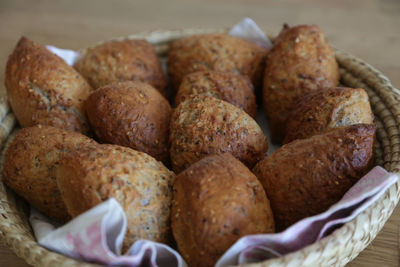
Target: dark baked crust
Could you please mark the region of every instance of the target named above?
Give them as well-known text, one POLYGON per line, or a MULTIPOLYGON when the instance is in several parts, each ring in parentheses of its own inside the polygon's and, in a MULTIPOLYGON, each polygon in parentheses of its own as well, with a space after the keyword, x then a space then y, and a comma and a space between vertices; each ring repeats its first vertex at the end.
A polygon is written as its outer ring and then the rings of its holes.
POLYGON ((86 109, 89 121, 97 136, 104 142, 130 147, 137 150, 145 152, 159 160, 166 162, 168 158, 168 135, 171 110, 169 103, 158 91, 148 84, 140 82, 129 82, 123 82, 110 84, 95 91, 89 96, 86 102, 86 109))
POLYGON ((270 200, 272 209, 275 217, 277 229, 281 230, 304 218, 321 213, 340 200, 347 190, 357 182, 372 166, 375 135, 375 125, 358 124, 331 130, 327 133, 313 136, 307 139, 296 140, 283 146, 274 153, 258 163, 253 170, 256 175, 263 185, 270 200))
POLYGON ((94 140, 75 132, 68 132, 54 127, 37 125, 33 127, 25 128, 21 129, 17 134, 6 150, 5 159, 3 166, 3 179, 4 183, 15 191, 19 195, 25 199, 33 206, 50 217, 60 222, 64 222, 68 220, 69 216, 57 186, 55 178, 55 170, 58 166, 61 155, 77 149, 79 147, 92 146, 96 144, 94 140))
POLYGON ((307 93, 299 99, 298 103, 296 103, 288 119, 286 127, 286 134, 284 144, 294 140, 306 138, 316 134, 320 134, 332 128, 345 126, 362 123, 369 124, 374 124, 374 117, 370 105, 368 95, 361 87, 356 89, 352 88, 336 87, 331 89, 311 91, 307 93))
POLYGON ((115 40, 109 41, 92 48, 89 48, 82 58, 77 61, 74 66, 89 82, 94 88, 98 88, 114 82, 131 81, 139 81, 148 83, 157 89, 162 95, 167 96, 166 86, 167 84, 162 70, 160 61, 157 56, 153 47, 150 43, 145 40, 132 40, 126 39, 124 40, 115 40))
POLYGON ((220 100, 208 95, 195 95, 183 102, 175 109, 171 118, 170 127, 170 157, 174 171, 177 173, 185 169, 195 162, 208 155, 229 152, 248 166, 251 167, 257 162, 262 159, 268 148, 266 138, 257 123, 246 113, 242 110, 224 101, 220 100))
POLYGON ((339 78, 338 64, 335 59, 333 51, 321 30, 318 26, 312 25, 303 25, 289 28, 285 25, 267 56, 263 88, 263 102, 272 132, 272 141, 279 142, 283 140, 286 125, 286 121, 297 98, 307 92, 314 90, 333 87, 337 85, 339 78))
POLYGON ((173 86, 177 90, 184 76, 190 73, 198 71, 211 70, 225 72, 230 72, 243 75, 248 76, 256 88, 260 87, 262 72, 264 67, 264 63, 267 50, 251 42, 225 34, 206 34, 204 35, 195 35, 177 40, 171 43, 169 51, 168 66, 168 73, 173 86))
POLYGON ((209 71, 199 71, 186 75, 182 81, 175 99, 175 104, 178 105, 190 96, 200 94, 207 94, 232 104, 242 109, 255 119, 257 112, 256 98, 254 92, 254 87, 246 76, 223 72, 209 71))
POLYGON ((86 133, 89 131, 83 109, 83 102, 89 94, 92 89, 85 79, 70 66, 65 63, 62 59, 49 51, 44 47, 22 36, 13 52, 9 57, 6 68, 5 81, 5 85, 7 89, 8 100, 21 126, 27 127, 39 124, 52 126, 68 130, 86 133))
POLYGON ((128 248, 135 240, 144 239, 167 243, 170 236, 170 207, 172 199, 172 186, 175 175, 162 164, 147 154, 125 147, 114 145, 99 145, 95 148, 89 149, 80 149, 63 157, 56 172, 56 179, 70 216, 75 217, 105 200, 112 197, 120 203, 125 212, 127 219, 127 232, 124 242, 124 248, 128 248))
POLYGON ((174 185, 174 198, 172 208, 172 230, 180 252, 190 266, 213 266, 221 255, 240 237, 251 234, 274 232, 274 220, 270 205, 261 184, 250 170, 227 152, 226 154, 208 156, 194 164, 177 176, 174 185))

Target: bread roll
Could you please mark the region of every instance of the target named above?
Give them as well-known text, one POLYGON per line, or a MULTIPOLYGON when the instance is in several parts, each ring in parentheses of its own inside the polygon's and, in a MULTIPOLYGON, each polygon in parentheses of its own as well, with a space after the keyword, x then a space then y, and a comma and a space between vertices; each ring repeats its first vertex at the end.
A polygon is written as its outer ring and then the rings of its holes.
POLYGON ((39 124, 52 126, 72 131, 87 133, 89 129, 84 115, 83 104, 92 89, 85 79, 70 66, 66 64, 63 60, 42 46, 22 36, 9 58, 6 66, 5 83, 9 102, 18 121, 22 127, 27 127, 39 124))
POLYGON ((168 135, 171 110, 169 103, 158 91, 151 86, 145 83, 128 81, 128 82, 113 83, 96 90, 89 96, 86 102, 86 109, 89 121, 97 136, 104 142, 130 147, 137 150, 145 152, 154 157, 158 160, 166 162, 168 158, 168 135))
POLYGON ((365 174, 371 169, 373 161, 373 152, 375 137, 375 125, 358 124, 335 129, 323 134, 313 136, 307 139, 296 140, 283 146, 271 155, 266 157, 255 166, 253 171, 261 182, 270 200, 272 209, 275 217, 277 229, 281 230, 304 218, 321 213, 340 200, 345 193, 365 174))
POLYGON ((274 220, 270 205, 261 184, 250 170, 227 152, 226 154, 208 156, 194 164, 177 176, 174 185, 174 196, 172 208, 172 227, 174 236, 181 254, 189 265, 193 267, 204 266, 214 266, 219 257, 242 236, 253 234, 274 232, 274 220))
POLYGON ((248 166, 251 167, 262 158, 268 149, 268 145, 265 137, 261 129, 255 121, 247 114, 242 110, 224 101, 220 100, 208 95, 198 95, 190 98, 183 102, 175 109, 171 118, 170 127, 170 157, 174 171, 177 173, 185 169, 195 162, 208 155, 229 152, 248 166))
POLYGON ((168 71, 173 87, 177 90, 184 76, 192 72, 210 70, 239 74, 247 76, 252 82, 256 89, 260 86, 264 62, 267 50, 251 42, 225 34, 205 34, 203 35, 195 35, 180 39, 174 42, 170 45, 168 63, 168 71))
POLYGON ((85 136, 78 133, 65 131, 54 127, 37 125, 39 126, 24 128, 19 131, 9 145, 6 151, 3 167, 3 179, 4 183, 16 192, 20 196, 25 199, 34 207, 51 218, 61 222, 66 222, 70 217, 68 214, 64 203, 59 192, 55 178, 55 170, 58 166, 61 155, 68 153, 78 148, 89 146, 91 147, 96 145, 95 141, 85 136))
POLYGON ((112 40, 88 49, 81 59, 76 62, 74 66, 89 82, 94 88, 98 88, 114 82, 131 81, 139 81, 148 83, 157 89, 165 96, 167 96, 166 86, 167 84, 162 70, 160 61, 157 56, 153 47, 148 41, 139 39, 133 40, 126 39, 124 40, 112 40))
POLYGON ((125 249, 141 238, 159 242, 168 243, 170 234, 170 208, 172 196, 172 185, 175 175, 167 169, 164 165, 145 153, 139 152, 132 149, 115 145, 100 145, 93 149, 80 149, 63 157, 56 172, 56 179, 68 211, 73 218, 102 202, 112 197, 118 201, 125 212, 127 220, 127 231, 123 245, 125 249))
POLYGON ((257 111, 256 99, 253 86, 246 76, 239 75, 232 73, 209 71, 199 71, 186 75, 183 79, 175 99, 175 104, 178 105, 190 96, 200 94, 207 94, 232 104, 242 109, 255 119, 257 111))
POLYGON ((284 139, 286 122, 293 107, 296 102, 298 97, 309 91, 333 87, 338 84, 339 76, 338 65, 335 59, 334 53, 324 35, 319 27, 314 25, 302 25, 289 28, 286 24, 276 40, 273 47, 267 55, 266 66, 264 75, 263 94, 263 102, 272 132, 272 138, 273 142, 280 142, 284 139))
POLYGON ((286 127, 286 134, 284 144, 297 139, 301 139, 309 137, 313 135, 322 133, 336 127, 340 127, 359 123, 374 124, 374 117, 370 105, 368 96, 364 89, 360 88, 355 89, 351 88, 336 87, 325 90, 320 90, 312 91, 299 98, 299 102, 295 104, 290 116, 289 116, 286 127))

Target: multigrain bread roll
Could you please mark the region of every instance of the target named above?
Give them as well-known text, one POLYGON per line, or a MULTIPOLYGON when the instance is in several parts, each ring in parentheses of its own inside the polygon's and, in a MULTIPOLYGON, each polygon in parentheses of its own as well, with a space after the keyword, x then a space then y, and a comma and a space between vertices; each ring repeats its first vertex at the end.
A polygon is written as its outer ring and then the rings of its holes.
POLYGON ((326 210, 332 205, 340 200, 347 190, 357 182, 372 166, 375 135, 375 125, 358 124, 331 130, 323 134, 313 136, 307 139, 296 140, 283 146, 274 153, 262 160, 254 167, 253 171, 261 182, 271 203, 271 207, 274 213, 277 229, 281 230, 304 218, 318 214, 326 210))
POLYGON ((55 178, 55 171, 63 154, 68 153, 78 148, 85 147, 92 147, 96 145, 95 141, 85 136, 75 132, 68 132, 54 127, 37 125, 39 126, 24 128, 19 131, 11 142, 6 150, 2 173, 4 183, 16 192, 20 196, 25 199, 33 206, 43 213, 60 222, 66 222, 70 217, 68 214, 64 203, 59 192, 55 178))
POLYGON ((261 82, 262 71, 264 67, 264 63, 267 50, 251 42, 225 34, 205 34, 203 35, 195 35, 180 39, 174 42, 170 45, 168 63, 168 73, 173 86, 177 90, 184 76, 190 73, 198 71, 210 70, 233 73, 248 76, 257 89, 261 82))
POLYGON ((83 57, 76 62, 74 66, 89 82, 94 88, 98 88, 114 82, 131 81, 139 81, 148 83, 157 89, 165 96, 167 95, 166 86, 166 81, 162 70, 160 61, 157 56, 154 49, 150 43, 145 40, 132 40, 127 39, 123 40, 115 40, 109 41, 87 50, 83 57))
POLYGON ((301 139, 325 132, 333 128, 362 123, 369 124, 374 124, 374 117, 370 105, 367 93, 361 88, 349 88, 338 87, 325 90, 320 90, 312 91, 299 98, 299 102, 295 105, 288 119, 286 127, 286 134, 284 144, 297 139, 301 139))
POLYGON ((7 91, 8 100, 18 121, 22 127, 27 127, 39 124, 52 126, 72 131, 87 133, 89 129, 84 115, 83 104, 92 89, 85 79, 70 66, 66 64, 63 60, 48 50, 43 46, 22 36, 13 52, 9 57, 6 68, 5 80, 5 84, 7 91))
POLYGON ((171 118, 170 127, 170 156, 172 165, 175 172, 178 173, 207 155, 228 152, 251 168, 255 163, 262 159, 268 148, 267 140, 258 124, 246 113, 242 110, 224 101, 220 100, 208 95, 198 95, 190 98, 183 102, 175 109, 171 118))
POLYGON ((172 197, 172 186, 175 175, 162 164, 147 154, 125 147, 114 145, 99 145, 95 148, 77 150, 73 153, 67 154, 62 158, 56 173, 57 182, 68 211, 73 218, 111 197, 115 198, 120 204, 125 212, 127 219, 127 231, 123 245, 125 250, 137 240, 146 239, 166 243, 170 240, 170 208, 172 197))
POLYGON ((237 240, 241 237, 249 234, 268 233, 274 233, 274 220, 270 205, 261 184, 250 170, 227 152, 221 155, 214 155, 206 157, 191 166, 177 176, 174 185, 174 195, 172 209, 172 230, 180 252, 183 257, 189 265, 194 267, 205 266, 214 266, 219 257, 237 240))
POLYGON ((171 110, 169 103, 158 91, 148 84, 140 82, 129 82, 112 83, 94 91, 88 98, 86 102, 86 110, 89 121, 96 135, 104 142, 126 146, 146 153, 161 161, 166 162, 168 158, 168 135, 171 110))
POLYGON ((286 123, 292 108, 296 102, 298 97, 309 91, 333 87, 338 84, 339 76, 338 65, 335 59, 333 51, 321 30, 318 26, 312 25, 302 25, 289 28, 286 24, 276 40, 273 47, 270 51, 267 56, 263 87, 263 102, 272 132, 272 140, 275 142, 281 142, 284 138, 286 123))
POLYGON ((207 94, 232 104, 242 109, 255 119, 257 112, 256 98, 254 92, 254 87, 246 76, 231 73, 211 71, 199 71, 186 75, 182 81, 175 99, 175 104, 178 105, 192 95, 207 94))

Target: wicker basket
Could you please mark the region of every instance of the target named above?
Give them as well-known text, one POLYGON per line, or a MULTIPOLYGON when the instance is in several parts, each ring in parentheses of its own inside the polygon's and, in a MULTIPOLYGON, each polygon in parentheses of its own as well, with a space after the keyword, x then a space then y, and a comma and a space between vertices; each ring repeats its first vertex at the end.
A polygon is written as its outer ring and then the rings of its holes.
MULTIPOLYGON (((357 256, 375 237, 382 228, 394 209, 399 199, 400 192, 398 181, 376 202, 352 221, 346 224, 318 242, 282 257, 269 260, 259 263, 249 264, 245 266, 326 266, 330 265, 343 266, 357 256)), ((400 150, 400 91, 392 86, 389 80, 378 71, 366 63, 346 53, 336 50, 336 58, 340 66, 341 80, 342 84, 351 87, 363 87, 369 95, 372 108, 374 112, 378 129, 375 156, 377 164, 392 172, 399 172, 400 168, 399 154, 400 150)), ((38 245, 33 235, 32 230, 28 222, 26 204, 18 198, 0 181, 0 238, 20 257, 25 259, 27 263, 37 266, 99 266, 92 264, 80 262, 57 253, 52 252, 38 245)), ((182 30, 178 31, 160 31, 129 36, 129 38, 145 38, 154 45, 159 56, 166 56, 168 49, 168 43, 176 39, 193 34, 216 32, 216 30, 182 30)), ((0 104, 0 141, 3 145, 10 136, 11 132, 15 130, 15 119, 5 99, 0 104)))

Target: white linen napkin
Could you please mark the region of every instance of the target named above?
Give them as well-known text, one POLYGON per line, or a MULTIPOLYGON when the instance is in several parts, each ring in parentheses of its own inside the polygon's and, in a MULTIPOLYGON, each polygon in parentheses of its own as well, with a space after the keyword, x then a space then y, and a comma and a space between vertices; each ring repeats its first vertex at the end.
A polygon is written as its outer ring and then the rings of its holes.
POLYGON ((121 248, 127 225, 126 218, 123 210, 119 204, 115 199, 111 198, 80 215, 61 227, 56 228, 57 225, 31 207, 30 221, 39 244, 47 248, 69 256, 78 259, 110 265, 143 266, 179 266, 186 267, 186 264, 178 253, 167 245, 147 240, 140 240, 135 242, 125 255, 121 255, 121 248))

